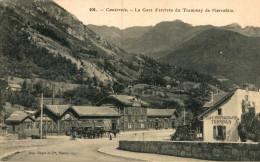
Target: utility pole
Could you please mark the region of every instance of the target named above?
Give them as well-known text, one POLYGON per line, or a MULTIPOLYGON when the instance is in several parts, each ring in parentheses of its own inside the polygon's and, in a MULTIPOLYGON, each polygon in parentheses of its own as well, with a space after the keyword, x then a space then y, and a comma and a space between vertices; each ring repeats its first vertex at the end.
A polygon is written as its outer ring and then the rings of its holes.
POLYGON ((45 115, 45 134, 46 132, 45 136, 46 138, 47 134, 47 115, 45 115))
POLYGON ((184 108, 184 126, 185 124, 185 106, 184 108))
POLYGON ((135 132, 135 123, 136 125, 135 120, 135 108, 133 108, 134 112, 133 110, 134 121, 133 124, 134 130, 135 132))
POLYGON ((123 129, 125 132, 125 116, 126 118, 125 111, 125 107, 124 105, 123 116, 123 129))
POLYGON ((40 122, 40 139, 42 139, 42 130, 43 132, 42 128, 42 124, 43 112, 43 93, 41 93, 41 101, 40 105, 41 109, 40 122))
POLYGON ((54 105, 55 93, 55 84, 52 84, 52 105, 54 105))

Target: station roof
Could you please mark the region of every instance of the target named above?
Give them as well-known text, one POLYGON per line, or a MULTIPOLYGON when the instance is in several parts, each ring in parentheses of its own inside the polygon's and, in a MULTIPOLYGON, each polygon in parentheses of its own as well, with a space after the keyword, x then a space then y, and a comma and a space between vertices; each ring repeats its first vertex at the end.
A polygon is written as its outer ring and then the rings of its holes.
POLYGON ((5 120, 8 122, 13 122, 17 123, 21 122, 27 118, 30 118, 33 122, 34 120, 34 119, 28 115, 28 114, 23 111, 16 111, 12 113, 10 117, 5 120))
POLYGON ((147 111, 147 116, 149 117, 156 116, 160 116, 162 117, 166 116, 170 116, 174 114, 174 115, 178 116, 178 114, 176 110, 174 109, 152 109, 148 108, 147 111))
POLYGON ((107 107, 88 106, 72 106, 72 109, 80 116, 112 116, 116 117, 118 116, 119 118, 120 114, 119 113, 111 108, 107 107))
MULTIPOLYGON (((111 107, 100 106, 102 107, 96 106, 79 106, 61 105, 46 105, 44 108, 48 109, 50 111, 55 115, 58 117, 62 116, 68 109, 68 111, 72 110, 77 114, 80 116, 120 116, 120 114, 116 111, 110 108, 111 107)), ((39 116, 40 110, 38 110, 37 113, 37 117, 39 116)))
MULTIPOLYGON (((70 105, 44 105, 44 109, 46 109, 53 113, 55 116, 60 116, 64 114, 70 107, 70 105)), ((36 118, 39 116, 40 116, 40 110, 41 109, 37 110, 34 114, 36 118)))
POLYGON ((47 110, 48 109, 53 113, 58 116, 60 116, 68 109, 69 109, 70 106, 68 105, 46 105, 47 110))

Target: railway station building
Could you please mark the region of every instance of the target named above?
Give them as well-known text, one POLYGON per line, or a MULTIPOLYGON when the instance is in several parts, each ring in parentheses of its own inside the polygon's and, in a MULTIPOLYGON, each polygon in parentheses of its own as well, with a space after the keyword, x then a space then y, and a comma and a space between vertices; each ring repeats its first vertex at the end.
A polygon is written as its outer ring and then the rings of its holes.
MULTIPOLYGON (((56 135, 65 134, 73 128, 71 127, 90 127, 93 129, 96 127, 102 127, 106 130, 114 130, 118 129, 119 120, 120 116, 117 112, 112 109, 108 107, 100 106, 102 107, 92 106, 80 106, 60 105, 45 105, 43 109, 43 132, 46 132, 48 134, 52 134, 56 135)), ((35 113, 36 123, 36 127, 40 129, 40 110, 35 113)))
POLYGON ((147 108, 149 104, 142 100, 135 97, 136 96, 120 95, 110 95, 102 100, 96 105, 101 106, 107 106, 111 108, 120 114, 120 126, 121 130, 125 131, 132 130, 144 130, 148 128, 147 123, 147 108))

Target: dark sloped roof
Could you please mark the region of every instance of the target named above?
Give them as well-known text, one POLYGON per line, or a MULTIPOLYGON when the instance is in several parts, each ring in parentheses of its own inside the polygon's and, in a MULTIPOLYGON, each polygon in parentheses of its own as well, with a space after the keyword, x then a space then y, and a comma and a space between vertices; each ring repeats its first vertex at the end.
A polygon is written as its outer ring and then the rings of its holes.
POLYGON ((237 89, 235 89, 229 93, 226 93, 228 94, 221 96, 223 97, 217 100, 219 101, 214 102, 214 104, 213 105, 208 108, 210 109, 208 109, 200 115, 199 116, 198 118, 201 119, 202 117, 210 112, 216 108, 223 103, 228 99, 232 97, 237 89))
POLYGON ((116 111, 108 107, 104 107, 90 106, 72 106, 72 109, 80 116, 120 116, 120 114, 116 111))
POLYGON ((213 94, 213 102, 209 102, 211 101, 205 103, 203 106, 204 107, 210 107, 217 103, 217 102, 227 95, 229 93, 219 93, 217 94, 213 94))
POLYGON ((138 102, 143 106, 148 106, 149 104, 144 101, 140 99, 134 99, 134 96, 120 95, 111 95, 106 98, 111 98, 116 100, 123 104, 124 105, 131 106, 135 103, 133 102, 138 102))
POLYGON ((46 108, 56 115, 59 116, 60 116, 71 106, 67 105, 46 105, 46 108))
POLYGON ((147 109, 147 116, 170 116, 175 112, 177 111, 174 109, 147 109))
POLYGON ((21 122, 28 117, 29 118, 33 121, 35 120, 32 118, 26 113, 22 111, 17 111, 13 113, 12 113, 10 117, 5 120, 8 122, 21 122))

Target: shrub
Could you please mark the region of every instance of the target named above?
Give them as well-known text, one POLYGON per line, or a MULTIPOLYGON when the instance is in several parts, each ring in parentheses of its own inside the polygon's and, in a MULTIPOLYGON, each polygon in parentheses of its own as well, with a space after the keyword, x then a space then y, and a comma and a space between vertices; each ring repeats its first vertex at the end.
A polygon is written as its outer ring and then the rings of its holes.
POLYGON ((259 121, 260 114, 255 115, 255 111, 251 109, 250 111, 243 113, 241 119, 241 123, 239 123, 238 128, 238 133, 242 142, 246 142, 247 140, 248 139, 256 142, 260 142, 260 119, 259 121))

